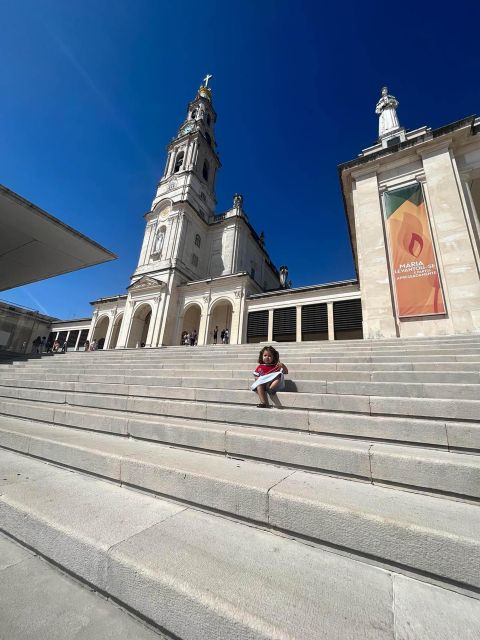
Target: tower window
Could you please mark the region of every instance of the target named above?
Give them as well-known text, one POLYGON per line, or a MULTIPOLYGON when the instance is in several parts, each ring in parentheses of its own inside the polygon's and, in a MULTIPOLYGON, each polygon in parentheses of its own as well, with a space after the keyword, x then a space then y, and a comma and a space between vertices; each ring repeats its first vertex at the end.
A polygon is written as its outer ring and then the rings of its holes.
POLYGON ((197 114, 197 109, 193 109, 191 113, 191 119, 195 119, 195 118, 197 114))
POLYGON ((193 266, 197 267, 198 265, 198 256, 196 254, 192 254, 192 258, 191 263, 192 261, 193 266))
POLYGON ((205 135, 208 143, 211 147, 212 141, 211 136, 210 136, 208 132, 207 131, 205 135))
POLYGON ((184 157, 184 152, 182 151, 177 155, 175 163, 174 172, 175 173, 179 172, 182 166, 184 157))
POLYGON ((210 114, 207 114, 207 124, 209 127, 211 123, 211 119, 210 114))
POLYGON ((207 181, 208 181, 209 175, 209 166, 207 161, 205 159, 203 166, 202 174, 204 179, 207 181))
POLYGON ((202 246, 201 245, 201 238, 199 234, 196 234, 195 239, 195 245, 198 247, 202 246))

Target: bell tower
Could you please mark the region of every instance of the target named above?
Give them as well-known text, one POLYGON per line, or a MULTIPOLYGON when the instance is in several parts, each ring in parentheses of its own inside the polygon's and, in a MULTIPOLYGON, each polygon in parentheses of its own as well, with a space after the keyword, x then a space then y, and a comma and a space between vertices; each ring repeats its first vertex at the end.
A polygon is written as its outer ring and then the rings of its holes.
POLYGON ((215 190, 215 179, 220 163, 216 150, 215 132, 214 128, 217 116, 212 103, 212 91, 208 84, 212 76, 207 74, 194 99, 188 106, 186 116, 179 128, 178 132, 167 147, 168 155, 164 173, 159 183, 156 195, 152 205, 152 209, 163 199, 167 197, 174 203, 186 201, 206 220, 213 215, 216 203, 215 190))

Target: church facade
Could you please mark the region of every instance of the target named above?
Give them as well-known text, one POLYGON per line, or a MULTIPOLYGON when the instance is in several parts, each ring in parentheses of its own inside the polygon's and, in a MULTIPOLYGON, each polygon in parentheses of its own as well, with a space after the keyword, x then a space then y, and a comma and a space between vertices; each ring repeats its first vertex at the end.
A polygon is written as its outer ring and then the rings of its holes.
POLYGON ((107 348, 128 348, 142 345, 154 347, 164 344, 180 344, 184 332, 195 333, 199 344, 207 343, 217 326, 218 334, 227 328, 231 342, 238 343, 242 341, 245 299, 252 294, 280 287, 280 274, 266 253, 262 239, 251 226, 243 209, 243 197, 234 195, 232 208, 220 215, 215 215, 215 182, 220 162, 216 151, 215 132, 216 115, 207 76, 194 99, 188 106, 186 116, 169 147, 165 169, 150 210, 145 216, 146 224, 138 265, 127 288, 127 294, 95 301, 91 337, 103 341, 107 348))
MULTIPOLYGON (((380 121, 378 143, 363 150, 357 158, 338 167, 358 279, 297 288, 288 287, 288 270, 274 267, 265 249, 262 236, 253 229, 244 210, 242 195, 235 194, 231 209, 216 216, 215 180, 220 163, 216 150, 215 133, 216 117, 208 75, 187 109, 186 117, 169 146, 165 170, 148 213, 138 264, 125 294, 95 300, 87 340, 96 340, 103 349, 180 345, 186 332, 192 334, 199 345, 212 343, 214 331, 228 330, 230 343, 408 337, 480 332, 480 118, 473 116, 435 130, 425 127, 409 131, 400 126, 396 111, 399 102, 384 88, 375 109, 380 121)), ((56 323, 56 334, 69 337, 70 323, 56 323)))

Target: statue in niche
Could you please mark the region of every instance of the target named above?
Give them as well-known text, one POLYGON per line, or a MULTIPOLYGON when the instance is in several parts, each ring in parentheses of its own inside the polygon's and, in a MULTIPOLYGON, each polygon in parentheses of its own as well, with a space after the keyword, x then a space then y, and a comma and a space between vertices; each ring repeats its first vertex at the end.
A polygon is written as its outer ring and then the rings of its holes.
POLYGON ((165 237, 165 232, 164 227, 157 232, 154 243, 152 253, 156 255, 161 253, 162 250, 165 237))
POLYGON ((396 111, 399 104, 395 97, 388 94, 388 87, 382 87, 381 97, 376 106, 375 112, 380 116, 379 121, 379 136, 380 138, 387 134, 400 128, 398 117, 396 111))
POLYGON ((233 208, 238 209, 242 209, 243 205, 243 195, 235 193, 233 199, 233 208))

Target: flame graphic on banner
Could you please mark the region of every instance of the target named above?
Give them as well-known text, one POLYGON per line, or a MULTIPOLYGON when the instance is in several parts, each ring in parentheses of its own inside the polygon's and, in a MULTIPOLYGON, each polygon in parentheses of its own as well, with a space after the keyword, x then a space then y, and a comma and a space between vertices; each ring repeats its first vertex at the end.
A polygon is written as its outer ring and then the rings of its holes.
POLYGON ((423 249, 423 247, 424 243, 422 238, 419 234, 413 233, 411 235, 411 240, 409 245, 408 250, 411 255, 415 257, 419 257, 423 249), (414 251, 415 247, 415 243, 419 247, 417 252, 414 251))

